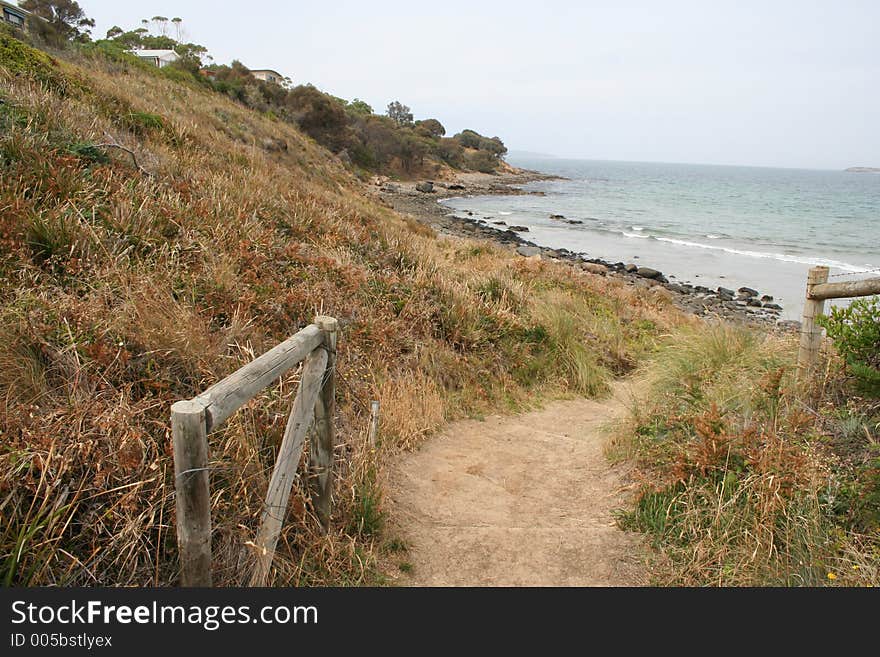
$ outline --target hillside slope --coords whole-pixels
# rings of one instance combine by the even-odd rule
[[[0,495],[2,580],[13,585],[169,584],[178,581],[168,412],[173,400],[188,398],[310,322],[318,311],[344,321],[339,348],[339,440],[334,519],[328,536],[318,531],[304,487],[296,487],[276,560],[275,584],[347,584],[371,581],[382,521],[382,492],[376,482],[383,455],[364,450],[362,437],[370,399],[382,399],[382,450],[410,446],[448,420],[494,409],[532,406],[538,399],[569,393],[600,395],[612,375],[630,370],[661,332],[680,320],[666,300],[560,265],[517,258],[488,244],[448,240],[360,195],[358,182],[340,161],[294,128],[236,104],[226,97],[99,57],[58,61],[0,34]],[[297,374],[293,372],[210,437],[216,584],[239,583]]]

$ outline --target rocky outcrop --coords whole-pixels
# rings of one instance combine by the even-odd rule
[[[662,273],[655,269],[647,267],[638,267],[636,271],[637,275],[643,278],[652,279],[658,279],[662,278]]]
[[[527,246],[523,245],[516,248],[517,253],[522,256],[527,257],[533,257],[541,254],[541,248],[534,246]]]
[[[603,276],[608,274],[609,269],[607,266],[597,263],[586,262],[581,264],[581,268],[585,271],[595,274]]]
[[[433,182],[429,181],[424,181],[416,184],[415,189],[420,192],[425,193],[434,193],[434,186]]]

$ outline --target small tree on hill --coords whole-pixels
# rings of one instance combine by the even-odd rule
[[[413,123],[413,115],[409,107],[397,101],[392,101],[387,108],[387,115],[400,126],[411,126]]]
[[[427,134],[432,137],[438,138],[444,136],[446,133],[445,127],[436,119],[426,119],[424,120],[416,121],[415,125],[417,129],[423,130]]]
[[[373,108],[369,104],[362,100],[357,98],[355,98],[347,104],[347,109],[359,115],[369,115],[373,114]]]

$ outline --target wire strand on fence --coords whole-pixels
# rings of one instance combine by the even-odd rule
[[[870,269],[862,271],[852,272],[845,272],[837,274],[830,275],[829,278],[833,278],[845,276],[853,276],[865,274],[870,273],[880,272],[880,268],[873,268],[875,269]]]

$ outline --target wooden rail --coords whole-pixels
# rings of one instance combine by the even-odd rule
[[[325,528],[329,524],[333,452],[335,437],[335,358],[338,324],[333,317],[318,316],[312,324],[190,400],[176,402],[170,410],[174,453],[178,543],[181,563],[181,585],[186,586],[211,586],[211,525],[209,464],[207,434],[218,427],[238,409],[298,363],[305,361],[299,386],[286,427],[268,489],[256,542],[257,563],[248,580],[251,586],[264,586],[267,580],[286,511],[291,488],[307,433],[314,424],[310,447],[310,466],[315,476],[313,499],[318,516]]]
[[[818,356],[822,338],[822,329],[815,322],[816,318],[824,313],[825,300],[835,298],[849,298],[880,294],[880,278],[834,283],[828,283],[829,267],[820,266],[809,269],[799,346],[798,363],[801,368],[810,369],[818,362]]]

